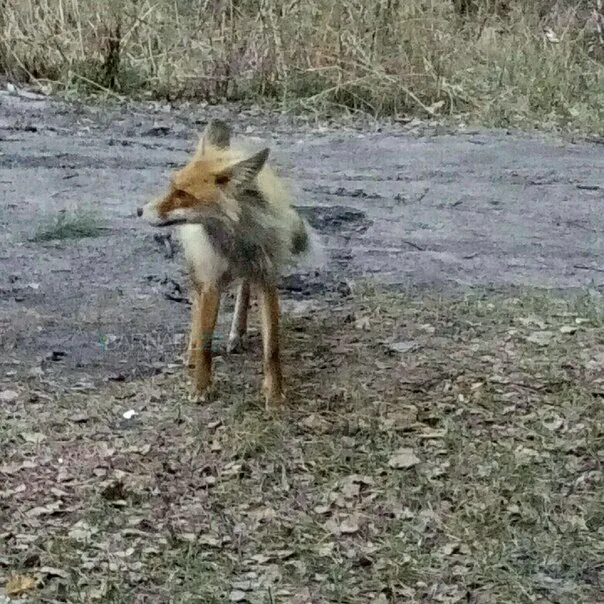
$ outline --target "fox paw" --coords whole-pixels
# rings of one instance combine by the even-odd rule
[[[193,388],[188,395],[188,402],[195,404],[203,404],[208,402],[208,391],[200,392]]]
[[[203,379],[193,380],[189,396],[189,401],[195,403],[205,403],[210,401],[214,389],[210,380],[205,378]]]
[[[272,384],[264,382],[263,389],[265,401],[265,407],[267,410],[274,409],[282,407],[286,399],[285,394],[281,388],[275,387]]]

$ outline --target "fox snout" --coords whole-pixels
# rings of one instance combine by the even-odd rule
[[[156,200],[155,200],[148,203],[141,207],[138,207],[136,211],[138,217],[142,218],[147,222],[154,226],[158,226],[165,221],[160,217],[157,206],[158,204]]]
[[[187,222],[187,217],[183,211],[179,209],[171,209],[168,211],[161,211],[161,207],[165,200],[161,199],[154,200],[141,207],[138,207],[136,211],[138,217],[140,217],[152,226],[159,227],[170,226]]]

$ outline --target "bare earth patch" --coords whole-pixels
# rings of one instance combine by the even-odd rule
[[[405,295],[356,285],[350,297],[337,299],[313,313],[289,315],[284,344],[290,396],[282,413],[266,414],[259,401],[259,340],[253,331],[246,353],[218,359],[215,401],[204,407],[188,404],[181,366],[165,365],[151,379],[111,383],[99,388],[36,375],[16,384],[4,379],[0,409],[0,585],[35,602],[175,602],[326,603],[403,602],[542,603],[601,602],[604,577],[602,473],[604,372],[604,315],[600,300],[586,296],[563,299],[532,291],[516,294],[475,293],[446,299],[424,294]]]
[[[242,602],[269,604],[464,603],[601,603],[604,586],[604,506],[602,482],[604,368],[602,140],[569,142],[505,131],[450,131],[415,123],[325,127],[228,107],[74,106],[40,97],[0,94],[0,218],[0,601],[89,603]],[[273,148],[275,162],[298,180],[297,203],[325,241],[329,259],[321,271],[288,275],[283,281],[284,351],[290,399],[281,413],[266,413],[260,399],[260,343],[256,324],[243,355],[218,355],[215,398],[205,407],[189,403],[180,357],[189,309],[180,253],[135,219],[135,207],[163,188],[171,171],[183,163],[209,115],[227,117],[239,132],[261,136]],[[218,334],[226,333],[223,312]],[[378,285],[361,284],[370,275]]]

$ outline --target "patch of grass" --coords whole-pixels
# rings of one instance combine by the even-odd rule
[[[284,4],[278,0],[209,2],[202,0],[186,2],[139,0],[112,2],[5,0],[0,18],[0,68],[13,78],[52,85],[55,90],[177,99],[270,101],[283,109],[309,111],[327,115],[342,111],[364,112],[375,116],[416,114],[424,118],[453,118],[499,126],[535,126],[601,132],[604,115],[604,48],[600,39],[595,2],[495,1],[418,0],[394,1],[357,0],[335,4],[316,0]]]
[[[537,292],[515,294],[473,293],[453,299],[392,293],[368,287],[356,289],[355,300],[325,303],[325,310],[289,319],[283,345],[290,394],[287,408],[273,416],[261,410],[257,339],[246,354],[223,358],[217,365],[217,401],[204,407],[186,403],[186,385],[181,374],[162,374],[146,381],[112,385],[85,395],[49,382],[10,385],[24,391],[18,401],[0,409],[5,438],[0,443],[5,548],[0,583],[12,573],[41,576],[40,595],[49,600],[121,602],[143,601],[283,603],[444,602],[596,604],[602,594],[602,498],[604,307],[601,299],[584,296],[560,298]],[[130,425],[120,422],[124,404],[140,413]]]
[[[103,232],[104,228],[104,223],[101,217],[95,211],[88,209],[75,209],[73,210],[61,210],[55,215],[49,217],[38,226],[31,238],[32,241],[39,242],[44,242],[54,240],[65,240],[87,238],[100,236]]]

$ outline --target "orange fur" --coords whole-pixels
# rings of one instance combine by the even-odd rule
[[[191,161],[172,176],[168,190],[164,196],[148,204],[139,213],[155,226],[181,225],[181,236],[194,287],[191,326],[187,363],[192,371],[194,396],[203,395],[212,380],[212,339],[219,308],[221,290],[234,279],[241,280],[229,342],[229,350],[236,350],[246,329],[251,284],[255,285],[259,292],[262,311],[264,372],[264,390],[267,404],[280,404],[284,398],[279,345],[279,303],[276,282],[282,268],[297,256],[306,252],[309,246],[307,226],[293,207],[286,191],[281,182],[266,164],[268,149],[252,154],[231,147],[229,129],[223,122],[215,121],[209,124]]]

